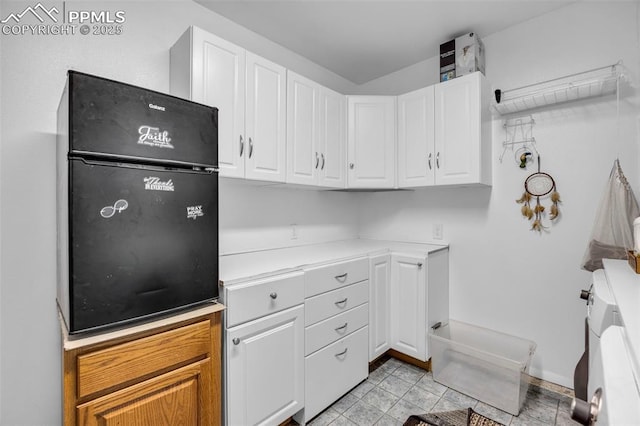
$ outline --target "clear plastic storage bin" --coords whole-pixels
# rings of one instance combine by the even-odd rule
[[[457,321],[450,320],[448,324],[444,325],[430,333],[429,337],[432,367],[434,380],[446,386],[514,415],[518,415],[526,396],[529,384],[528,370],[536,347],[535,342]]]

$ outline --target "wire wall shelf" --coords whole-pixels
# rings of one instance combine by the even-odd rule
[[[543,82],[504,91],[496,91],[496,98],[492,104],[493,108],[501,115],[506,115],[553,105],[594,97],[609,95],[617,92],[620,80],[623,76],[622,69],[622,61],[618,63],[584,72],[574,74]]]

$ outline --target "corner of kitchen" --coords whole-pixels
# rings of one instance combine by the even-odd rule
[[[211,1],[125,2],[17,1],[0,5],[0,425],[361,425],[640,425],[640,210],[635,197],[640,187],[640,1],[476,2],[219,2]]]

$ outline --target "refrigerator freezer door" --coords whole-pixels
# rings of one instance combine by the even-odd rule
[[[70,318],[66,319],[71,333],[104,327],[189,306],[218,297],[218,198],[217,173],[204,173],[109,163],[93,163],[80,159],[73,159],[69,161],[71,178],[69,202],[70,216],[70,273],[69,284]]]
[[[133,86],[85,74],[70,71],[68,82],[60,109],[70,108],[68,128],[68,151],[72,154],[76,153],[169,162],[217,167],[218,160],[217,151],[217,109],[167,95]]]

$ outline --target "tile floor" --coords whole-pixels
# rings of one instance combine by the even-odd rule
[[[393,358],[391,358],[372,372],[367,379],[311,421],[310,426],[330,426],[352,425],[364,426],[381,425],[401,425],[410,415],[470,408],[505,425],[518,426],[525,425],[532,426],[575,425],[579,424],[570,419],[569,409],[571,401],[569,397],[535,386],[531,385],[523,408],[518,416],[513,416],[440,384],[434,381],[431,373]]]

